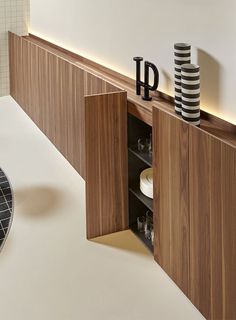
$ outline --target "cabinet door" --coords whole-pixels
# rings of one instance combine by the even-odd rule
[[[236,319],[236,309],[235,305],[236,299],[236,186],[236,149],[211,136],[195,127],[190,126],[189,133],[189,144],[190,206],[190,298],[195,305],[207,319]]]
[[[85,97],[85,129],[86,151],[86,200],[87,222],[87,237],[91,238],[127,229],[128,227],[128,173],[127,128],[127,96],[125,92],[118,92],[109,94],[91,96]]]
[[[182,290],[186,294],[188,294],[189,274],[189,205],[188,182],[188,124],[178,118],[160,110],[153,108],[153,150],[154,190],[154,224],[155,234],[154,255],[156,260],[166,272]]]

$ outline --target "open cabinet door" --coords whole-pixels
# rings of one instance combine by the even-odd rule
[[[87,239],[115,232],[124,230],[128,228],[128,178],[127,123],[127,92],[116,92],[112,93],[90,96],[85,96],[85,130],[86,152],[86,204],[87,226]]]

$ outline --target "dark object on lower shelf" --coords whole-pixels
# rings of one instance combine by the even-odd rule
[[[129,147],[129,151],[133,153],[136,156],[143,161],[149,166],[151,167],[152,165],[152,155],[149,153],[147,152],[143,153],[145,152],[140,152],[138,149],[137,144],[133,145]]]
[[[133,193],[147,208],[153,212],[153,199],[149,198],[142,193],[140,189],[139,183],[136,183],[129,187],[129,191]]]
[[[142,233],[137,230],[137,225],[135,224],[133,225],[131,225],[130,228],[133,232],[146,246],[153,254],[154,250],[151,240],[149,240],[145,238],[145,234],[144,232]]]

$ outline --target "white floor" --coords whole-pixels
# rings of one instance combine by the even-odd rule
[[[123,232],[88,242],[85,236],[85,184],[82,179],[10,97],[0,98],[0,166],[7,174],[14,188],[15,200],[15,213],[9,237],[0,255],[0,318],[6,320],[149,320],[198,320],[203,318],[195,308],[155,262],[149,253],[130,231]]]

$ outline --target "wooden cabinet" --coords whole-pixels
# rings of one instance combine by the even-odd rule
[[[193,127],[174,113],[173,105],[162,93],[156,93],[152,102],[145,102],[135,93],[133,80],[86,59],[34,37],[22,37],[9,33],[10,65],[10,80],[11,94],[26,112],[62,153],[86,181],[87,237],[91,238],[125,229],[130,227],[154,253],[155,259],[202,313],[207,319],[224,320],[236,320],[236,315],[236,131],[236,127],[202,111],[201,128]],[[137,230],[137,218],[142,215],[153,210],[155,240],[154,247]],[[154,174],[154,200],[147,199],[139,190],[139,173],[152,165]],[[150,136],[151,132],[153,137],[153,160],[137,152],[137,138]],[[135,118],[129,124],[129,146],[127,140],[127,111]],[[129,153],[129,175],[128,172],[128,151]],[[129,211],[128,208],[128,187],[129,189]]]
[[[154,172],[154,204],[155,236],[154,254],[157,261],[167,273],[184,292],[207,319],[236,319],[236,310],[235,306],[236,296],[235,282],[236,278],[236,148],[202,130],[187,123],[175,116],[154,107],[153,112]]]
[[[38,126],[86,181],[87,225],[87,234],[88,238],[99,236],[128,228],[128,191],[127,128],[127,93],[109,82],[92,73],[85,67],[75,64],[74,59],[68,56],[57,54],[55,49],[48,50],[47,46],[29,41],[25,38],[9,33],[10,67],[10,78],[11,94]]]
[[[89,96],[85,98],[85,106],[86,168],[86,201],[87,223],[87,237],[91,238],[127,229],[128,227],[128,177],[127,122],[127,94],[123,92],[93,96]]]

